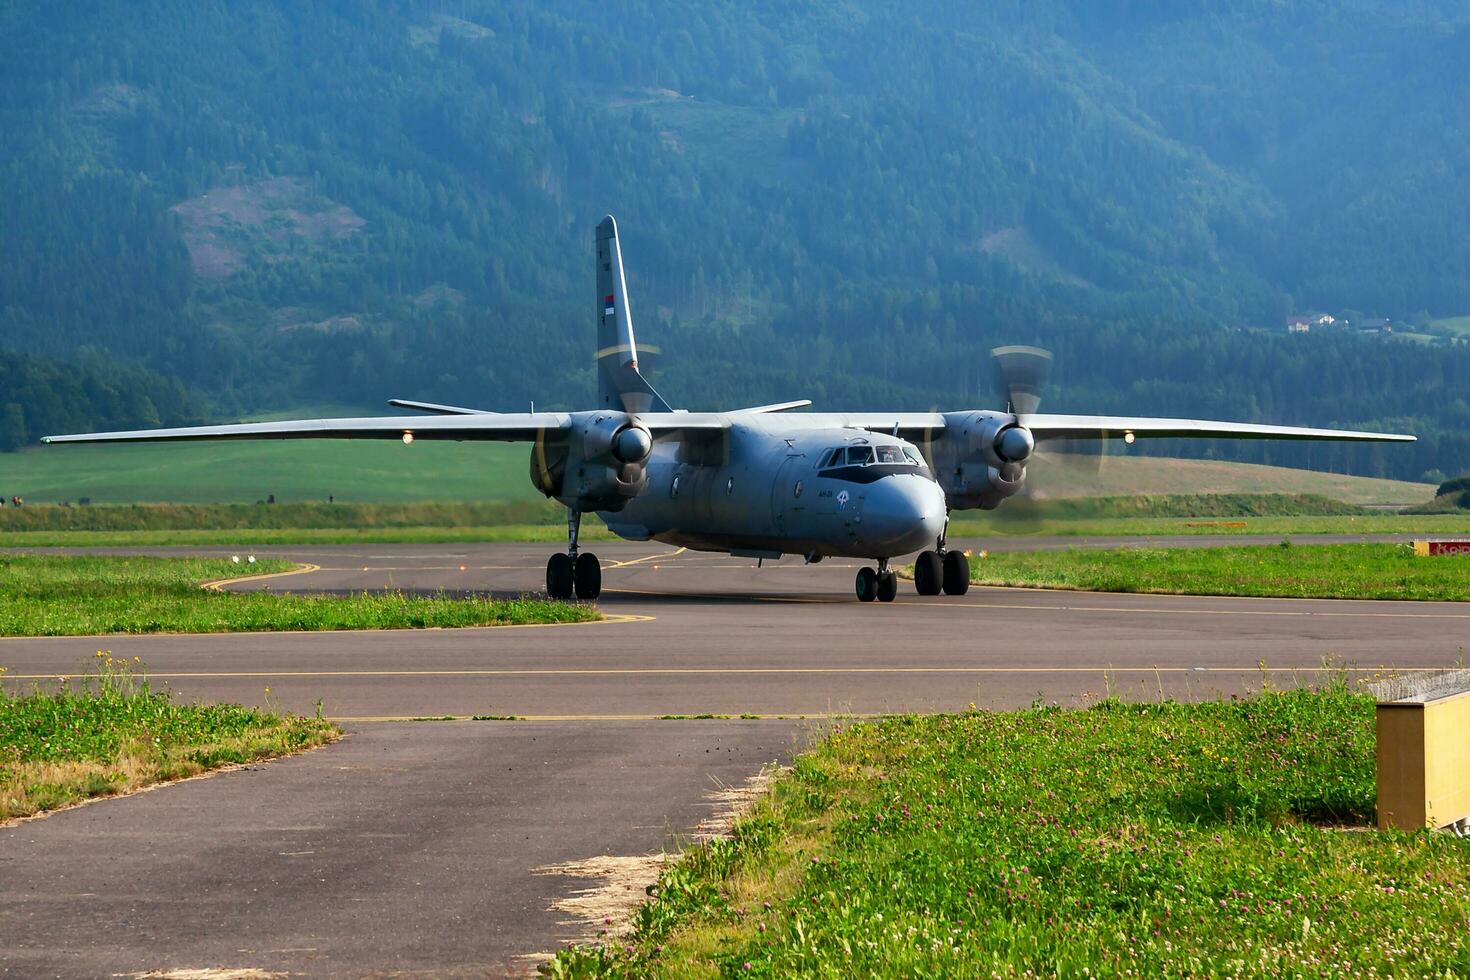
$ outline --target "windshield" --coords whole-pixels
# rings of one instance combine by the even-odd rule
[[[900,446],[878,446],[876,449],[878,463],[896,463],[901,464],[907,462]]]
[[[846,453],[846,463],[849,465],[864,465],[873,461],[873,448],[869,446],[849,446]]]

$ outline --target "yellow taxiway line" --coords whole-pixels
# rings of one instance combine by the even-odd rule
[[[295,568],[285,571],[238,577],[223,578],[205,582],[201,584],[201,588],[213,591],[225,591],[224,585],[255,582],[315,572],[321,570],[321,566],[309,563],[298,563]]]

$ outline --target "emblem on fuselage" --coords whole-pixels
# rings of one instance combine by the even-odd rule
[[[840,509],[844,509],[849,500],[849,494],[847,490],[842,490],[837,495],[836,499]]]

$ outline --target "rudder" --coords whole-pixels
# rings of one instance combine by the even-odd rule
[[[672,410],[664,400],[643,377],[638,369],[637,348],[628,298],[616,223],[609,214],[598,225],[596,231],[598,351],[598,402],[600,407],[635,413]]]

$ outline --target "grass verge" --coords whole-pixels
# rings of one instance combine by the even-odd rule
[[[445,595],[420,596],[396,592],[338,595],[293,595],[262,591],[239,593],[201,590],[200,582],[291,569],[291,562],[268,559],[247,567],[220,559],[91,556],[0,556],[0,636],[86,635],[122,633],[272,631],[421,628],[584,622],[600,617],[594,606],[529,599],[463,598]]]
[[[991,553],[985,560],[971,558],[971,580],[981,585],[1055,588],[1088,591],[1272,597],[1470,601],[1470,556],[1415,557],[1407,545],[1384,544],[1300,545],[1284,541],[1279,545],[1180,549],[1135,548],[1018,553]]]
[[[1113,700],[1082,711],[1040,707],[1018,712],[894,718],[837,728],[781,777],[727,839],[694,848],[663,874],[627,937],[564,951],[542,969],[550,976],[731,976],[1464,975],[1470,970],[1470,842],[1439,833],[1374,832],[1373,703],[1338,682],[1321,692],[1299,690],[1228,702],[1129,705]]]
[[[335,740],[342,733],[328,722],[235,705],[176,704],[168,694],[151,691],[140,663],[117,660],[104,651],[98,653],[94,672],[56,690],[14,695],[0,688],[0,821],[51,810],[92,797],[130,792],[154,783],[195,775],[215,768],[285,755]]]
[[[1452,515],[1403,515],[1160,518],[1156,517],[1116,517],[1073,519],[956,518],[949,526],[950,538],[1051,536],[1070,537],[1142,536],[1281,535],[1299,536],[1336,534],[1453,535],[1470,536],[1470,514]],[[308,544],[527,542],[563,543],[567,534],[563,525],[516,524],[495,526],[417,527],[77,530],[0,531],[0,549],[64,547],[265,546]],[[621,540],[599,523],[585,522],[580,536],[583,543]]]
[[[977,517],[966,511],[952,520],[948,531],[949,537],[1013,537],[1036,536],[1087,537],[1101,536],[1328,535],[1389,534],[1400,535],[1470,535],[1470,514],[1413,515],[1385,513],[1359,515],[1315,516],[1307,515],[1289,516],[1113,517],[1062,519],[1007,516],[1004,505],[991,514]]]

